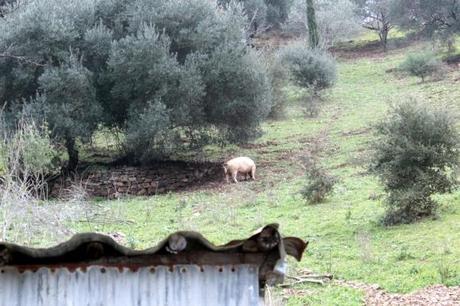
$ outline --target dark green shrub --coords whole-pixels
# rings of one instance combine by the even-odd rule
[[[291,4],[290,1],[286,0],[265,0],[265,2],[267,6],[267,12],[266,21],[268,25],[271,25],[275,27],[275,28],[279,28],[281,24],[283,24],[288,18],[289,9]]]
[[[429,52],[425,52],[423,53],[411,54],[407,56],[407,57],[404,61],[400,66],[400,70],[409,73],[410,75],[420,77],[424,83],[426,77],[432,75],[436,72],[440,70],[441,66],[441,62],[437,59],[433,53]]]
[[[413,222],[422,217],[434,215],[438,204],[431,198],[432,194],[449,192],[457,183],[454,170],[458,166],[459,148],[459,140],[458,133],[452,120],[445,111],[431,110],[412,101],[401,104],[395,107],[387,118],[377,126],[377,139],[373,145],[375,152],[371,168],[379,177],[383,183],[388,196],[386,200],[387,210],[383,221],[386,225]]]
[[[267,10],[268,10],[266,2],[263,0],[239,0],[237,2],[242,4],[244,9],[245,14],[249,23],[250,23],[249,30],[252,33],[257,33],[258,29],[263,29],[267,24]],[[227,8],[231,2],[235,2],[230,0],[216,0],[219,4]]]
[[[132,114],[128,122],[126,141],[126,150],[137,160],[145,162],[163,157],[163,155],[169,153],[166,149],[176,146],[173,142],[174,138],[174,133],[169,129],[171,122],[170,116],[165,105],[157,100],[155,103],[149,103],[147,107],[146,106],[141,114]]]
[[[311,203],[319,203],[323,201],[328,195],[332,193],[336,181],[335,177],[330,175],[322,168],[316,168],[316,167],[307,171],[307,179],[308,183],[301,191],[301,195],[307,200]]]
[[[292,4],[290,0],[236,0],[236,2],[244,4],[243,5],[245,13],[250,21],[256,21],[257,26],[251,30],[257,31],[258,28],[264,28],[273,27],[278,28],[288,19],[288,15],[291,4]],[[226,6],[235,1],[229,0],[216,0],[220,4]]]
[[[321,91],[334,85],[337,78],[336,63],[333,57],[324,51],[317,49],[312,49],[308,48],[306,43],[295,43],[280,50],[278,53],[279,60],[288,72],[289,77],[292,82],[304,90],[304,101],[306,110],[306,114],[310,117],[317,116],[322,100],[320,95]]]
[[[96,90],[92,81],[92,73],[87,69],[74,57],[70,56],[69,60],[58,67],[47,67],[39,78],[38,81],[43,100],[43,105],[48,122],[55,138],[60,139],[65,143],[69,157],[69,170],[73,170],[77,166],[78,160],[78,151],[75,142],[77,138],[88,141],[95,129],[102,114],[102,110],[96,99]]]
[[[329,174],[324,168],[319,165],[317,161],[311,158],[306,158],[304,161],[304,166],[306,170],[306,176],[307,184],[302,188],[300,192],[302,196],[306,200],[311,203],[319,203],[325,200],[325,198],[333,192],[333,188],[337,181],[336,177]]]
[[[280,51],[280,55],[283,61],[288,67],[293,81],[299,86],[305,88],[312,88],[317,91],[333,86],[337,80],[336,63],[332,56],[325,52],[317,49],[309,49],[305,43],[297,43],[286,47]]]
[[[225,44],[213,51],[207,62],[200,67],[203,72],[203,80],[206,90],[206,95],[204,99],[204,113],[208,122],[219,129],[226,140],[236,143],[245,142],[260,135],[259,126],[269,113],[272,105],[271,88],[265,65],[254,51],[248,51],[245,46]]]

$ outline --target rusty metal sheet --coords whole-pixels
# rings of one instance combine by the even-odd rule
[[[259,292],[258,267],[254,265],[201,266],[193,265],[177,265],[171,266],[142,267],[135,271],[125,268],[96,266],[70,271],[66,268],[60,268],[52,269],[43,267],[34,272],[29,270],[21,272],[13,267],[3,267],[0,274],[0,306],[131,306],[190,306],[194,305],[229,306],[259,306]]]

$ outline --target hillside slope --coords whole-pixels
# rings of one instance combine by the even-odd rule
[[[208,157],[217,160],[236,155],[247,155],[253,157],[258,166],[257,181],[238,184],[221,185],[216,188],[144,198],[129,198],[100,203],[107,214],[90,227],[85,223],[75,224],[76,230],[83,231],[117,232],[126,235],[125,243],[138,248],[151,246],[171,231],[187,229],[198,230],[217,243],[244,236],[261,225],[272,222],[280,223],[284,235],[294,235],[311,241],[306,255],[300,264],[291,262],[289,274],[294,275],[303,268],[320,273],[330,272],[338,279],[378,285],[390,292],[405,293],[434,284],[460,285],[460,192],[439,197],[442,206],[438,218],[408,225],[383,228],[378,222],[382,212],[382,189],[377,180],[366,172],[372,135],[372,124],[383,117],[390,104],[413,97],[447,109],[460,119],[460,71],[456,68],[448,68],[444,79],[421,84],[416,78],[399,76],[389,71],[400,63],[407,53],[425,47],[414,45],[406,48],[364,57],[359,54],[339,60],[339,80],[337,86],[328,92],[326,102],[319,116],[313,119],[304,118],[295,88],[287,88],[289,99],[288,115],[285,120],[269,122],[264,125],[264,136],[252,145],[222,149],[211,148],[207,151]],[[363,291],[334,283],[326,286],[298,285],[281,293],[288,298],[288,305],[361,305],[364,297]],[[332,195],[326,202],[316,205],[306,204],[298,194],[304,180],[299,158],[306,154],[316,154],[327,169],[340,179]]]

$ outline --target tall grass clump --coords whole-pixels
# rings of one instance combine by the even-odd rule
[[[28,118],[20,118],[12,130],[6,127],[4,116],[0,114],[1,133],[0,138],[0,163],[1,167],[0,180],[0,240],[31,245],[44,242],[49,243],[54,242],[72,233],[69,228],[70,222],[87,214],[82,212],[86,209],[86,202],[82,201],[81,192],[61,202],[46,202],[48,194],[46,180],[46,176],[55,170],[53,160],[57,153],[51,142],[46,125],[39,124]]]

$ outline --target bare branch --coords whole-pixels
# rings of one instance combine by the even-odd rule
[[[375,31],[379,31],[381,29],[379,28],[374,26],[363,24],[362,26],[367,29]]]
[[[10,58],[15,60],[36,66],[40,67],[44,67],[46,65],[32,60],[31,60],[24,56],[20,56],[14,55],[7,53],[0,53],[0,58]]]

